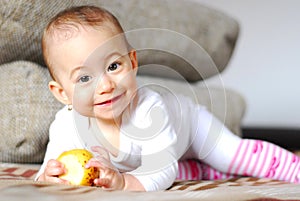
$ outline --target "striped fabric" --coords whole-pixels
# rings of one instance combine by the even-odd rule
[[[177,179],[180,180],[214,180],[227,179],[240,176],[244,176],[262,178],[268,178],[296,183],[300,183],[300,161],[297,155],[271,143],[259,140],[248,140],[246,139],[241,141],[238,149],[226,173],[221,172],[197,160],[193,160],[179,161],[179,169]]]
[[[237,177],[237,176],[226,173],[221,172],[213,168],[208,165],[197,160],[187,160],[183,161],[179,161],[178,165],[179,167],[178,174],[176,179],[179,180],[216,180],[227,179]]]
[[[300,182],[299,173],[300,165],[299,161],[299,157],[294,154],[290,152],[285,150],[278,146],[264,141],[256,140],[243,140],[240,145],[230,166],[228,170],[228,173],[241,175],[245,176],[249,176],[269,178],[281,180],[298,183]]]

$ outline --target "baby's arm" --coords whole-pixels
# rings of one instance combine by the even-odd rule
[[[52,123],[49,129],[49,142],[47,146],[46,152],[43,163],[35,179],[41,181],[50,181],[62,183],[58,178],[54,178],[61,174],[63,171],[62,164],[55,160],[62,152],[72,149],[77,148],[81,148],[78,143],[74,143],[74,139],[76,135],[75,125],[74,127],[72,112],[68,111],[66,107],[65,107],[56,113],[55,119]]]
[[[153,191],[164,190],[168,188],[172,185],[176,178],[178,169],[178,163],[176,157],[173,150],[172,146],[162,150],[155,152],[157,153],[146,154],[142,154],[142,163],[140,167],[128,173],[132,175],[139,180],[144,187],[146,191]],[[163,142],[167,143],[164,139]]]
[[[142,162],[141,166],[134,170],[130,172],[124,173],[120,173],[113,165],[110,161],[109,156],[106,150],[102,148],[98,147],[92,147],[93,151],[97,152],[98,155],[87,163],[86,168],[93,167],[99,168],[100,172],[99,179],[94,180],[94,184],[112,190],[119,190],[142,191],[151,191],[162,190],[166,189],[171,186],[174,181],[176,177],[178,168],[177,161],[171,146],[171,147],[161,150],[155,153],[147,154],[142,154]]]
[[[108,152],[103,148],[98,146],[94,146],[96,147],[92,147],[92,151],[96,152],[98,155],[94,158],[89,161],[86,165],[86,168],[95,167],[99,168],[100,172],[99,178],[94,180],[94,185],[104,187],[105,189],[116,190],[120,190],[141,191],[145,191],[145,189],[142,184],[141,184],[137,178],[129,174],[124,173],[120,173],[118,169],[114,167],[110,161]]]

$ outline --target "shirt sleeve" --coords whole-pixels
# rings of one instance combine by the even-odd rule
[[[141,159],[141,166],[129,173],[136,177],[143,185],[146,191],[153,191],[164,190],[171,186],[176,178],[178,170],[178,162],[177,164],[178,157],[174,148],[175,143],[176,145],[177,138],[172,127],[169,123],[166,117],[166,120],[159,133],[152,139],[145,140],[142,144]]]
[[[47,147],[46,152],[43,163],[41,167],[36,176],[35,180],[37,180],[42,173],[43,173],[48,161],[51,159],[55,159],[64,151],[76,148],[76,144],[74,143],[74,139],[73,135],[76,134],[76,128],[74,125],[72,112],[68,111],[66,107],[64,107],[64,108],[57,112],[57,113],[54,120],[50,126],[49,131],[49,141]]]
[[[177,141],[177,137],[173,125],[170,120],[168,111],[164,103],[158,94],[151,94],[153,95],[148,95],[146,101],[140,104],[136,114],[131,114],[130,118],[134,125],[126,129],[127,136],[128,136],[135,140],[135,142],[141,145],[141,165],[136,169],[127,173],[136,177],[143,185],[146,191],[151,191],[164,190],[171,186],[176,178],[178,169],[178,162],[177,164],[178,157],[174,147]]]
[[[146,191],[153,191],[164,190],[170,187],[173,183],[176,178],[178,169],[178,165],[177,160],[175,156],[172,152],[172,149],[169,148],[160,152],[149,155],[142,155],[142,165],[138,168],[128,173],[129,174],[133,175],[141,182],[144,187]]]

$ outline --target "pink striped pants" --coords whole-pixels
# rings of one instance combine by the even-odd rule
[[[271,143],[259,140],[254,140],[242,139],[234,156],[231,160],[230,165],[221,171],[211,166],[196,160],[187,160],[179,161],[179,169],[177,179],[184,180],[213,180],[224,179],[239,176],[247,176],[263,178],[269,178],[296,183],[300,183],[300,161],[298,156],[278,146]]]

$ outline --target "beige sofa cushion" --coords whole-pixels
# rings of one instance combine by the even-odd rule
[[[44,156],[45,150],[48,140],[48,132],[49,126],[58,108],[63,107],[54,98],[48,89],[48,82],[50,78],[46,69],[30,62],[19,61],[2,65],[0,65],[0,112],[0,132],[1,136],[0,145],[0,161],[5,162],[32,163],[37,163],[42,161]]]
[[[27,60],[36,62],[43,65],[43,60],[41,55],[40,40],[42,31],[46,24],[52,16],[64,8],[76,5],[91,4],[105,7],[115,14],[127,32],[134,47],[138,49],[139,59],[141,65],[152,63],[167,66],[174,69],[179,72],[189,81],[196,81],[211,76],[220,72],[225,68],[230,58],[238,36],[238,23],[230,17],[216,10],[204,6],[192,0],[183,0],[179,1],[169,0],[152,1],[146,0],[78,0],[74,1],[21,0],[17,1],[2,1],[0,9],[0,46],[2,50],[0,53],[0,64],[18,60]],[[141,73],[165,77],[172,77],[172,74],[154,71],[145,68]],[[209,57],[206,52],[211,56]]]

